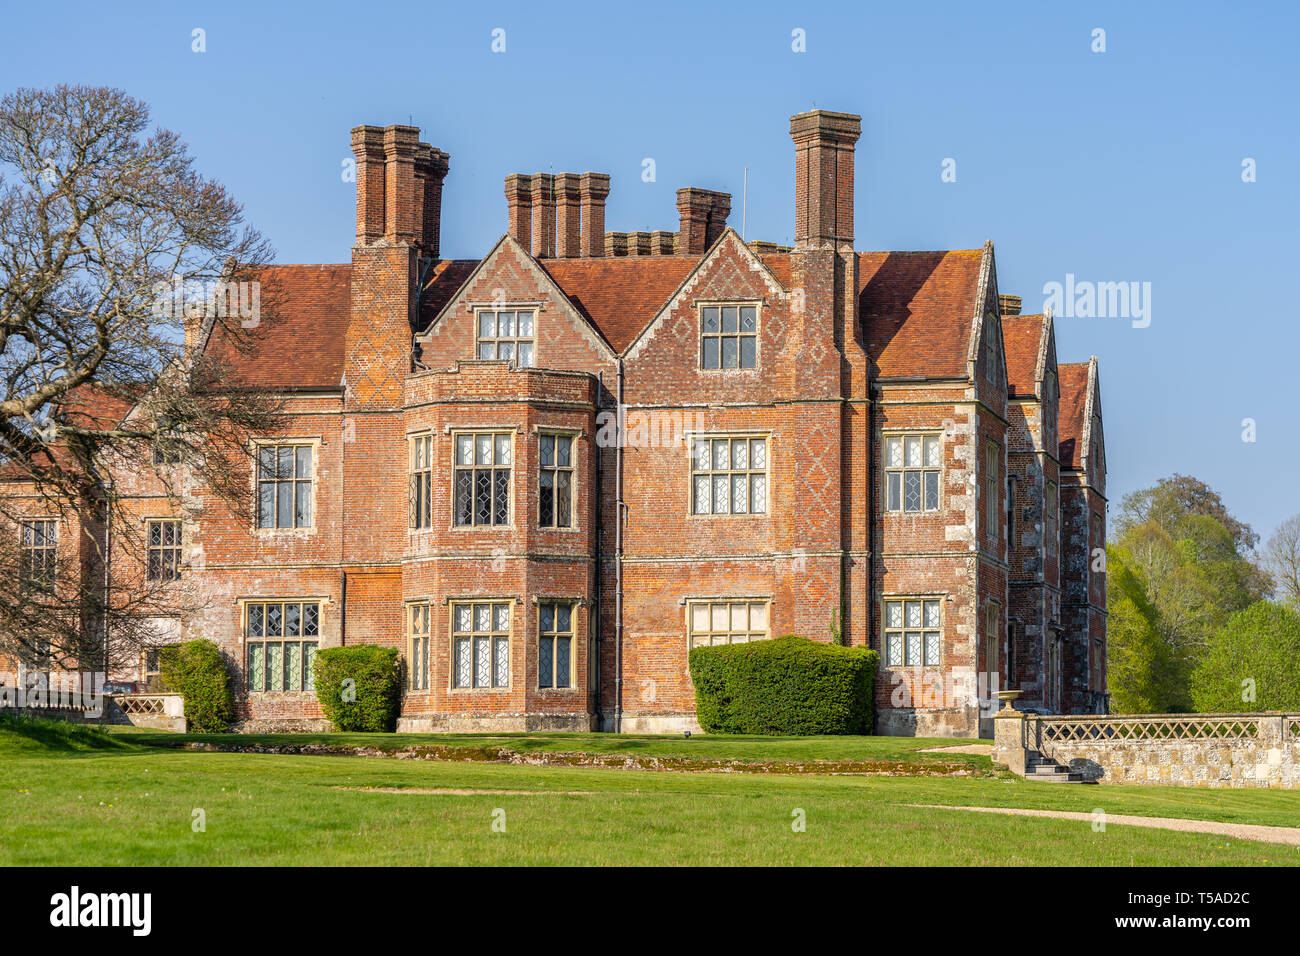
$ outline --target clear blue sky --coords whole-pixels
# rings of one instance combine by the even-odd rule
[[[354,225],[353,187],[339,177],[352,125],[413,122],[452,157],[443,214],[443,254],[477,258],[506,229],[502,179],[509,172],[598,170],[612,174],[609,229],[675,228],[674,191],[684,184],[732,191],[738,227],[743,168],[750,168],[748,237],[788,242],[794,218],[788,116],[813,106],[863,114],[857,164],[856,233],[863,249],[968,248],[995,241],[1001,291],[1023,294],[1028,311],[1041,308],[1044,283],[1066,279],[1151,282],[1151,325],[1138,330],[1125,318],[1061,318],[1056,326],[1060,361],[1100,357],[1113,512],[1123,494],[1176,471],[1196,475],[1221,491],[1231,509],[1267,537],[1278,521],[1300,510],[1297,370],[1300,324],[1292,287],[1300,259],[1297,4],[848,3],[839,8],[773,2],[612,4],[175,3],[126,7],[99,3],[8,4],[0,37],[0,90],[67,82],[116,85],[153,105],[155,119],[187,139],[203,171],[230,186],[285,262],[347,261]],[[657,182],[641,182],[642,160],[656,160]],[[1257,421],[1257,442],[1242,442],[1242,419]],[[955,159],[957,182],[941,182],[941,163]],[[206,31],[206,53],[191,52],[193,29]],[[1242,183],[1242,160],[1257,163],[1257,182]],[[1094,28],[1106,30],[1106,53],[1092,52]],[[806,31],[806,53],[791,51],[794,29]],[[495,28],[505,29],[506,51],[491,52]]]

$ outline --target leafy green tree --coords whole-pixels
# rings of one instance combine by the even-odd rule
[[[1201,712],[1235,712],[1281,710],[1296,712],[1300,707],[1300,614],[1278,603],[1261,601],[1233,615],[1215,634],[1192,675],[1191,692],[1196,709]]]
[[[1110,649],[1109,676],[1113,708],[1122,713],[1154,713],[1179,711],[1183,702],[1175,699],[1179,683],[1170,648],[1163,638],[1159,612],[1149,597],[1147,582],[1143,573],[1134,563],[1132,554],[1124,548],[1112,546],[1107,549],[1108,631]]]
[[[1256,562],[1254,549],[1259,537],[1250,527],[1232,516],[1217,493],[1196,478],[1176,475],[1128,496],[1122,501],[1112,548],[1108,553],[1108,592],[1111,692],[1115,709],[1124,712],[1182,712],[1194,707],[1190,688],[1191,676],[1215,634],[1234,615],[1270,594],[1272,579]]]

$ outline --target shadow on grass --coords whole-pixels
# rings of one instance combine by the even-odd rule
[[[8,752],[12,755],[29,754],[47,756],[58,755],[75,756],[139,754],[140,748],[119,737],[110,734],[102,727],[18,714],[0,713],[0,753]]]

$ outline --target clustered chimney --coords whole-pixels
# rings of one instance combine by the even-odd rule
[[[604,256],[605,245],[604,232],[605,202],[609,192],[609,175],[588,172],[580,175],[572,173],[548,174],[511,174],[505,178],[509,233],[537,258],[561,258]]]
[[[1000,311],[1002,316],[1017,316],[1021,314],[1022,304],[1022,299],[1019,295],[1001,294],[998,297]]]
[[[679,230],[677,236],[678,251],[682,254],[699,255],[704,253],[721,235],[725,229],[730,210],[731,196],[727,193],[690,187],[677,190],[676,203],[679,214]]]
[[[387,127],[359,126],[351,131],[352,148],[356,161],[357,211],[356,244],[365,245],[383,240],[392,243],[404,242],[417,246],[423,256],[435,258],[439,255],[442,184],[450,166],[448,154],[419,141],[419,129],[413,126],[392,125]]]
[[[693,188],[677,190],[677,205],[680,216],[680,231],[605,232],[605,205],[610,189],[609,175],[591,172],[581,174],[511,174],[505,178],[509,233],[537,258],[576,258],[658,256],[678,254],[702,255],[725,231],[732,199],[729,193]]]
[[[854,147],[861,134],[861,118],[853,114],[816,110],[791,117],[790,132],[796,148],[796,178],[795,197],[796,213],[795,236],[796,248],[852,246],[854,235]]]

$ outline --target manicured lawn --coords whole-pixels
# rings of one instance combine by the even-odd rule
[[[214,753],[141,746],[142,736],[19,732],[0,726],[0,864],[36,865],[139,864],[248,865],[275,864],[935,864],[1300,865],[1300,848],[1111,825],[1097,833],[1086,823],[914,808],[913,803],[1045,808],[1300,826],[1300,792],[1111,787],[1062,787],[1003,776],[938,777],[683,773],[374,758]],[[899,753],[924,742],[875,739],[785,741],[709,739],[712,756],[750,747],[750,755],[794,753],[843,758],[848,747],[857,755]],[[608,744],[674,748],[705,743],[661,738],[619,739]],[[523,738],[564,750],[571,735],[494,738],[518,749]],[[191,820],[202,809],[206,831],[193,832]],[[791,829],[801,810],[807,831]]]
[[[145,732],[125,727],[130,741],[156,746],[179,747],[194,742],[244,746],[297,746],[316,744],[390,750],[431,745],[465,749],[505,748],[517,752],[577,753],[639,757],[665,757],[764,762],[815,761],[898,761],[923,764],[965,765],[974,770],[992,770],[990,759],[980,755],[921,752],[929,748],[988,742],[942,738],[848,737],[841,736],[782,738],[755,736],[661,736],[587,733],[542,733],[499,735],[461,734],[250,734],[184,735]]]

